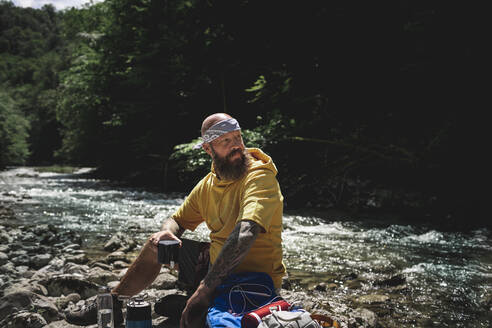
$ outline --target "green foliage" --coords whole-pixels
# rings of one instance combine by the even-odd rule
[[[172,154],[170,155],[169,160],[173,170],[177,175],[177,180],[179,184],[189,189],[200,179],[210,171],[211,165],[211,158],[202,148],[196,149],[193,148],[201,139],[195,139],[188,143],[176,145]],[[265,136],[257,131],[244,129],[246,130],[242,130],[243,141],[247,147],[263,148],[266,144]]]
[[[25,163],[29,153],[27,141],[29,124],[16,107],[14,101],[4,92],[0,92],[0,167],[4,167],[8,165],[21,165]]]

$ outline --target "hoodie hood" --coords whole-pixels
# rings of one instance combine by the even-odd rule
[[[257,148],[246,148],[246,152],[247,151],[251,157],[251,163],[247,173],[257,170],[267,170],[272,171],[275,176],[276,176],[278,172],[276,167],[271,157],[264,153],[261,149]],[[212,164],[211,169],[211,173],[213,177],[216,184],[221,185],[229,184],[235,182],[234,180],[218,180],[213,163]]]

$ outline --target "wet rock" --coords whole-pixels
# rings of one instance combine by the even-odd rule
[[[129,264],[123,261],[115,261],[113,264],[113,268],[118,269],[128,268],[129,266]]]
[[[21,310],[25,310],[34,311],[41,314],[46,321],[49,322],[61,318],[56,307],[48,298],[31,292],[23,291],[3,296],[0,300],[0,318],[5,318],[8,314],[18,312]]]
[[[4,296],[11,294],[13,294],[25,291],[41,295],[47,296],[49,294],[48,293],[47,289],[36,281],[32,281],[27,279],[23,279],[20,281],[12,284],[6,288],[4,290]]]
[[[401,285],[403,285],[406,281],[405,277],[404,277],[400,275],[398,275],[391,277],[391,278],[379,281],[375,281],[374,284],[375,286],[386,287],[393,287]]]
[[[176,284],[177,278],[171,274],[166,272],[162,273],[160,273],[155,280],[151,285],[150,288],[163,289],[171,289],[176,288]]]
[[[95,268],[90,269],[87,278],[88,281],[101,285],[106,285],[109,281],[113,281],[118,279],[117,275],[110,271],[106,270],[103,269],[99,267],[95,267]]]
[[[78,264],[84,264],[89,262],[89,259],[88,259],[86,254],[84,253],[80,254],[74,255],[69,255],[65,257],[66,261],[68,262],[72,262]]]
[[[136,246],[136,242],[126,234],[125,234],[121,232],[117,232],[116,234],[112,236],[110,240],[104,245],[104,250],[112,252],[113,251],[119,250],[125,252],[127,252],[133,250]]]
[[[362,325],[362,327],[366,328],[377,327],[378,321],[377,315],[373,312],[367,309],[363,308],[357,308],[352,312],[352,316],[356,319],[358,323]]]
[[[106,257],[106,261],[109,263],[112,263],[116,261],[120,261],[129,262],[128,258],[127,258],[125,253],[121,251],[116,251],[111,253]]]
[[[75,293],[68,294],[70,295],[59,297],[55,302],[58,308],[62,310],[64,309],[71,303],[75,304],[81,300],[81,296],[79,294]]]
[[[10,244],[13,240],[13,238],[5,231],[0,231],[0,243],[5,244]]]
[[[383,303],[387,302],[390,298],[389,296],[376,294],[371,294],[369,295],[364,295],[356,298],[354,302],[361,304],[366,304],[370,305],[374,304]]]
[[[39,269],[43,267],[48,264],[51,260],[52,259],[52,255],[48,254],[39,254],[41,255],[36,255],[32,257],[30,262],[32,267],[36,269]]]
[[[73,293],[77,293],[84,299],[92,296],[97,294],[99,286],[91,282],[73,277],[73,276],[68,274],[64,274],[41,281],[39,282],[46,287],[48,291],[48,295],[58,297],[62,295],[67,295]]]
[[[105,270],[110,270],[112,269],[111,265],[105,263],[99,262],[95,262],[91,264],[91,266],[92,268],[97,267],[101,268]],[[119,262],[118,260],[117,262]],[[123,263],[125,263],[124,261]]]
[[[0,265],[2,265],[6,264],[9,258],[4,252],[0,252]]]
[[[13,258],[10,260],[17,266],[28,266],[30,263],[30,257],[27,255],[21,255]]]
[[[74,325],[70,324],[64,320],[59,320],[61,321],[54,321],[45,326],[44,328],[79,328],[82,326]],[[88,328],[95,328],[98,326],[96,325],[93,325],[89,326],[85,326]]]
[[[8,328],[39,328],[43,327],[47,325],[47,321],[44,319],[42,315],[38,313],[24,312],[19,312],[12,315],[12,319],[8,320],[8,322],[5,327]]]
[[[350,289],[358,289],[362,287],[361,281],[357,279],[353,279],[355,280],[348,280],[344,282],[344,286]]]
[[[62,268],[63,273],[68,273],[83,276],[88,274],[89,270],[89,266],[88,266],[84,264],[77,264],[72,262],[68,262],[63,265],[63,270]]]
[[[8,261],[8,262],[1,266],[0,267],[0,273],[7,274],[5,275],[17,276],[18,274],[17,270],[16,270],[15,266],[12,262]]]

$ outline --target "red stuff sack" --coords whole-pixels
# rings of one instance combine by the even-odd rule
[[[284,300],[278,300],[280,301],[273,302],[265,305],[259,308],[244,315],[241,320],[241,327],[248,328],[256,328],[261,322],[263,317],[270,314],[274,311],[288,311],[291,307],[289,303]]]

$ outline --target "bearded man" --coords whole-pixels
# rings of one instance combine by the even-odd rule
[[[111,291],[118,307],[117,295],[131,296],[137,294],[151,284],[160,272],[161,266],[157,260],[157,246],[160,240],[175,240],[182,244],[180,237],[187,230],[193,231],[200,223],[205,222],[210,231],[209,268],[191,296],[187,297],[180,319],[180,327],[202,326],[206,314],[208,327],[241,327],[237,318],[250,308],[260,306],[274,299],[280,288],[285,269],[282,259],[282,241],[281,237],[283,208],[283,198],[276,176],[277,170],[271,158],[258,148],[245,148],[237,120],[224,113],[215,113],[204,119],[201,130],[202,140],[196,147],[200,147],[212,157],[212,170],[193,189],[175,214],[164,221],[161,231],[152,234],[135,261],[117,286]],[[89,316],[90,309],[84,309],[80,312],[66,314],[67,321],[80,324],[94,324],[95,314],[91,314],[90,323],[81,319]],[[121,322],[120,315],[115,309],[115,323]],[[254,297],[267,297],[262,299],[253,300]],[[255,286],[254,290],[248,290],[249,286]]]

